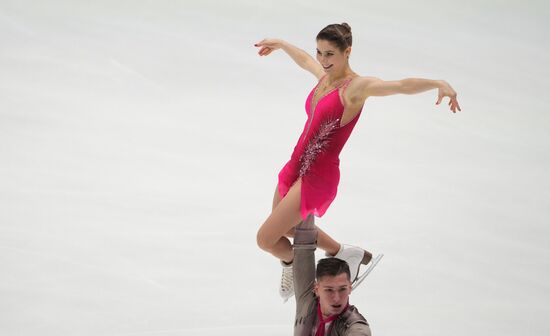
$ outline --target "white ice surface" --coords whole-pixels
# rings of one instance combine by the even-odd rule
[[[383,260],[351,299],[369,319],[374,335],[549,335],[550,291],[550,147],[549,86],[550,67],[548,5],[546,1],[280,1],[271,3],[256,1],[0,1],[0,335],[290,335],[294,302],[283,305],[277,295],[280,265],[255,245],[256,230],[269,214],[278,171],[288,159],[305,121],[304,102],[316,79],[296,66],[282,51],[261,59],[252,44],[265,37],[281,37],[313,53],[316,33],[328,23],[347,21],[355,33],[351,65],[357,73],[388,79],[415,77],[446,79],[456,88],[463,111],[453,115],[444,104],[435,107],[436,92],[369,99],[341,158],[342,176],[337,199],[318,224],[340,241],[386,253]]]

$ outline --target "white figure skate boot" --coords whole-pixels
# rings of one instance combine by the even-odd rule
[[[281,280],[279,291],[280,296],[285,302],[294,295],[293,276],[293,271],[292,264],[289,265],[281,261],[282,268],[283,266]]]
[[[350,270],[350,279],[352,283],[352,288],[355,289],[366,277],[372,270],[380,260],[383,256],[383,254],[377,255],[374,259],[371,253],[358,247],[347,245],[341,244],[340,249],[337,254],[332,257],[335,257],[341,259],[347,262],[349,266]],[[367,269],[360,275],[358,276],[359,271],[361,264],[368,265]]]

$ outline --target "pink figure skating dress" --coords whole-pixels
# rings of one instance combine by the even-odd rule
[[[346,80],[340,85],[328,92],[323,96],[319,98],[315,106],[312,106],[312,100],[320,83],[326,78],[325,74],[307,97],[305,106],[307,115],[307,119],[302,133],[294,149],[290,159],[281,170],[278,175],[278,192],[282,199],[300,176],[302,178],[300,212],[303,220],[311,213],[320,218],[324,214],[336,196],[340,177],[339,164],[339,155],[360,116],[362,108],[354,118],[342,126],[340,122],[344,111],[344,107],[341,99],[340,88],[342,88],[342,94],[352,78]]]

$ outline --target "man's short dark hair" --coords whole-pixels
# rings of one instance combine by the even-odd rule
[[[337,276],[345,272],[349,281],[351,276],[349,266],[346,261],[336,258],[323,258],[325,259],[320,259],[317,265],[316,272],[316,276],[317,282],[324,276]]]

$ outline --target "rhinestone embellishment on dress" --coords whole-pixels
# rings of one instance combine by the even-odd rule
[[[324,121],[320,126],[317,132],[308,142],[299,160],[300,162],[300,168],[299,175],[300,177],[305,175],[318,155],[325,149],[328,144],[330,140],[330,136],[335,129],[338,128],[340,120],[338,117],[337,119]]]

